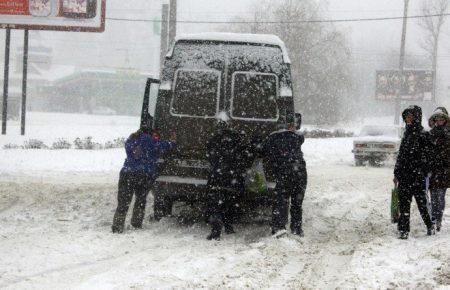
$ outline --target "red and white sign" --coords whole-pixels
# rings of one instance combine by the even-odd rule
[[[105,28],[105,18],[106,0],[0,0],[0,28],[41,30],[76,31],[81,32],[103,32]]]

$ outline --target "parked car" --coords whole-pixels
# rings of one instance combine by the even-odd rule
[[[359,137],[355,138],[352,152],[354,153],[355,163],[356,166],[362,166],[366,161],[372,166],[376,166],[380,165],[385,161],[391,158],[395,159],[398,153],[403,132],[403,128],[399,126],[379,125],[367,125],[362,127],[360,132]]]
[[[249,140],[259,138],[263,139],[276,129],[278,124],[295,121],[293,92],[292,88],[290,62],[284,43],[275,35],[223,33],[202,33],[178,36],[166,57],[161,72],[161,80],[148,79],[144,99],[141,123],[153,122],[154,127],[164,139],[169,137],[170,132],[177,132],[177,151],[166,158],[159,160],[160,175],[153,186],[155,219],[159,219],[171,213],[173,201],[183,201],[191,203],[206,198],[206,185],[210,165],[205,159],[205,144],[214,132],[218,117],[225,114],[232,120],[231,125],[236,131],[244,133]],[[156,98],[154,118],[149,110]],[[248,193],[247,197],[258,197]]]

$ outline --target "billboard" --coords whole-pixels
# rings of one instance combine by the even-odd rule
[[[82,32],[103,32],[105,28],[105,18],[106,0],[0,0],[0,28],[39,30],[75,31]]]
[[[403,76],[400,75],[399,71],[395,70],[376,71],[376,92],[375,96],[377,100],[387,100],[385,101],[395,100],[397,90],[400,89],[400,100],[426,101],[431,101],[433,93],[434,74],[432,71],[422,70],[404,70]]]

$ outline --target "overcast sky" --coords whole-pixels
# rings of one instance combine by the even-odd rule
[[[107,20],[105,33],[31,32],[31,45],[45,45],[53,48],[53,65],[75,66],[79,68],[104,69],[113,69],[128,68],[154,74],[158,72],[159,44],[159,36],[153,33],[153,22],[135,22]],[[400,19],[392,21],[343,23],[338,25],[349,37],[355,57],[359,59],[391,49],[398,50],[400,45],[401,23]],[[250,7],[254,0],[179,0],[178,15],[178,20],[227,20],[239,17],[243,18],[252,16]],[[324,18],[332,19],[401,16],[403,12],[403,0],[330,0],[323,2],[328,6],[327,13]],[[160,19],[162,0],[107,0],[107,17],[114,17],[136,19]],[[416,24],[417,20],[411,20],[408,25],[407,48],[407,53],[420,55],[424,54],[419,45],[422,34]],[[185,33],[218,30],[214,26],[202,24],[179,24],[177,33]],[[448,52],[450,47],[450,40],[446,37],[441,43],[440,51],[442,66],[450,67],[450,56]],[[12,51],[13,56],[21,44],[23,35],[21,31],[13,31],[13,38]],[[422,14],[418,8],[421,0],[410,0],[410,15]],[[445,25],[445,34],[449,34],[450,20]],[[4,40],[4,30],[0,30],[0,41]],[[3,45],[0,43],[1,53],[3,55]],[[278,2],[283,0],[272,0]]]

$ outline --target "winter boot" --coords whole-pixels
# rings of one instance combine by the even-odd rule
[[[408,239],[409,233],[404,231],[401,231],[399,235],[399,239],[403,239],[404,240]]]
[[[124,227],[120,227],[120,226],[113,225],[112,228],[112,233],[123,233],[124,229]]]
[[[224,225],[225,233],[228,234],[234,234],[235,232],[235,231],[232,225],[228,223],[227,223],[225,224]]]
[[[441,228],[441,223],[442,222],[438,221],[436,223],[436,231],[439,232],[440,232]]]
[[[220,219],[216,217],[211,217],[210,222],[212,228],[211,229],[211,233],[207,236],[207,240],[220,240],[221,232],[223,224],[222,223]]]
[[[434,226],[434,225],[432,226],[427,228],[427,234],[428,236],[435,235],[436,233]]]
[[[296,235],[300,237],[304,237],[304,233],[302,229],[301,228],[297,228],[297,229],[292,230],[292,234]]]
[[[113,233],[123,233],[125,225],[125,217],[126,213],[124,214],[120,212],[116,212],[113,219],[112,230]]]
[[[287,233],[286,229],[282,228],[283,229],[272,229],[272,236],[275,238],[279,238],[283,237],[287,235]]]

